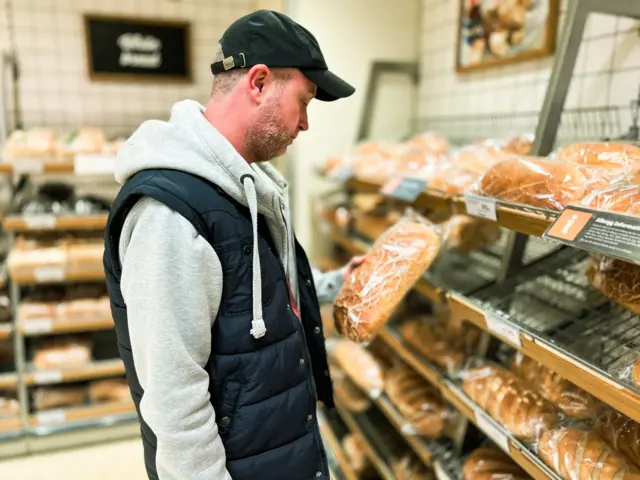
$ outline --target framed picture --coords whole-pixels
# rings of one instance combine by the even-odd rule
[[[128,17],[95,15],[87,14],[84,18],[86,53],[88,74],[91,80],[96,81],[147,82],[161,83],[168,82],[184,83],[192,81],[191,63],[190,26],[187,22]]]
[[[549,55],[555,51],[557,31],[559,0],[460,0],[459,26],[457,48],[456,71],[462,72],[522,61]]]

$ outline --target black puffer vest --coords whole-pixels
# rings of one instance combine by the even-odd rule
[[[309,263],[304,251],[296,241],[296,253],[299,284],[301,321],[292,309],[286,277],[263,217],[258,215],[258,238],[262,283],[262,310],[267,334],[257,339],[252,336],[252,263],[254,239],[249,209],[230,198],[218,187],[201,178],[180,171],[155,169],[139,172],[124,185],[112,206],[105,233],[104,264],[120,354],[124,362],[132,396],[140,419],[147,471],[150,479],[158,479],[155,465],[156,437],[140,414],[140,402],[144,393],[137,378],[128,330],[127,310],[120,288],[121,269],[118,247],[121,231],[127,214],[142,196],[152,197],[184,216],[213,247],[222,265],[224,287],[219,309],[212,331],[211,355],[206,368],[209,374],[211,399],[227,459],[227,468],[233,480],[304,480],[330,478],[316,415],[316,398],[330,407],[334,406],[318,303]]]

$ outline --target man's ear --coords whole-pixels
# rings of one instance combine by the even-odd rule
[[[247,76],[248,84],[248,92],[251,98],[257,103],[261,103],[269,77],[270,69],[265,65],[256,65],[251,68]]]

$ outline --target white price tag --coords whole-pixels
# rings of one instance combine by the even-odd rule
[[[74,171],[76,175],[109,175],[114,173],[115,167],[116,157],[112,155],[86,154],[79,154],[75,156],[74,163]]]
[[[52,331],[52,327],[53,321],[47,318],[43,318],[39,319],[35,319],[25,320],[23,323],[23,331],[28,334],[36,334],[49,333]]]
[[[14,174],[38,174],[43,173],[44,169],[44,161],[40,159],[34,158],[25,158],[23,159],[17,159],[12,162],[13,170]]]
[[[486,434],[491,440],[508,454],[509,454],[509,437],[482,409],[476,409],[475,414],[477,424],[480,430]]]
[[[51,229],[55,228],[56,224],[56,217],[52,215],[32,215],[23,217],[28,229],[36,229],[34,230],[43,229]]]
[[[435,475],[435,476],[437,480],[451,480],[451,478],[448,473],[444,468],[439,461],[435,461],[432,465]]]
[[[469,194],[465,194],[464,197],[467,213],[468,215],[476,217],[483,218],[494,221],[497,221],[496,201],[495,199]]]
[[[34,379],[35,383],[40,385],[61,383],[63,377],[62,372],[53,370],[51,371],[39,371],[34,373]]]
[[[485,318],[488,330],[501,338],[509,341],[513,345],[520,347],[522,346],[520,335],[520,331],[518,327],[511,325],[497,315],[490,312],[485,312]]]
[[[43,282],[60,281],[64,280],[65,276],[65,272],[63,268],[59,267],[39,267],[34,270],[34,275],[37,282]]]
[[[59,409],[57,410],[53,410],[41,412],[37,413],[37,416],[36,416],[38,424],[42,426],[48,425],[52,425],[61,424],[66,422],[66,411]]]

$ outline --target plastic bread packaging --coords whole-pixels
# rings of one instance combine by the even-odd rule
[[[551,156],[561,162],[565,162],[586,165],[602,169],[604,169],[606,176],[612,178],[621,177],[627,180],[631,180],[640,169],[640,147],[624,143],[605,142],[603,143],[592,142],[590,143],[576,143],[560,149]]]
[[[486,247],[498,241],[502,235],[502,231],[498,225],[494,222],[478,218],[471,217],[464,215],[455,215],[446,224],[447,230],[447,247],[458,251],[462,253],[468,253],[481,250]]]
[[[345,339],[341,339],[328,346],[329,354],[332,359],[356,385],[368,394],[370,398],[378,398],[384,389],[384,378],[383,369],[373,355],[363,346]]]
[[[392,467],[395,480],[435,480],[433,473],[426,467],[422,461],[412,454],[407,454],[393,462]]]
[[[368,410],[371,405],[371,401],[363,391],[351,381],[332,356],[329,360],[331,376],[333,384],[334,395],[345,408],[351,412],[357,414],[363,413]]]
[[[396,407],[407,423],[405,434],[415,434],[433,439],[438,438],[447,432],[447,427],[453,416],[452,412],[448,409],[439,392],[412,369],[402,362],[398,361],[394,367],[385,373],[385,391],[391,401]]]
[[[443,240],[442,229],[413,213],[407,213],[402,219],[377,238],[362,264],[345,280],[334,302],[334,315],[338,332],[356,342],[369,342],[386,323],[393,312],[407,293],[424,273],[436,258]]]
[[[450,147],[448,141],[443,137],[433,132],[423,132],[413,136],[408,143],[411,148],[418,149],[435,156],[442,156],[447,154]]]
[[[462,480],[527,480],[530,478],[524,470],[518,465],[505,453],[494,446],[488,447],[480,447],[474,450],[464,462],[462,472]]]
[[[18,400],[14,397],[6,395],[0,394],[0,419],[6,418],[13,417],[20,415],[20,404]]]
[[[481,174],[471,169],[466,168],[462,166],[451,163],[444,163],[429,170],[425,175],[425,180],[427,181],[429,189],[440,191],[447,196],[453,196],[462,194],[477,182]]]
[[[58,408],[78,406],[85,403],[87,391],[86,387],[80,386],[62,386],[60,387],[41,387],[36,390],[34,394],[34,406],[36,410],[46,410]]]
[[[638,467],[640,467],[640,424],[612,408],[605,408],[597,420],[595,430],[606,443],[619,453],[623,455],[633,462]]]
[[[576,386],[553,371],[518,351],[511,359],[510,366],[512,371],[535,387],[544,397],[559,408],[564,414],[577,419],[587,419],[596,418],[605,405],[590,394]]]
[[[18,161],[22,158],[47,157],[52,156],[54,152],[56,138],[55,134],[52,130],[44,128],[34,128],[27,130],[16,130],[11,133],[5,143],[3,150],[3,157],[7,160],[14,160]]]
[[[594,191],[589,194],[581,201],[581,205],[587,207],[599,210],[608,211],[628,215],[640,216],[640,185],[630,184],[620,184]]]
[[[490,363],[471,368],[460,375],[463,379],[463,391],[483,410],[504,427],[516,438],[523,440],[535,440],[542,431],[548,430],[556,425],[559,420],[558,413],[555,406],[536,391],[526,382],[512,372],[499,365]]]
[[[578,203],[593,190],[605,188],[610,185],[610,181],[605,178],[602,171],[588,166],[555,161],[536,157],[513,156],[498,163],[488,170],[476,186],[471,188],[469,192],[489,197],[505,202],[541,209],[559,211],[569,204]]]
[[[601,437],[594,432],[580,428],[560,427],[560,428],[543,431],[537,443],[537,449],[539,457],[564,480],[589,480],[597,478],[601,480],[640,480],[640,471],[630,461],[610,447]]]
[[[123,402],[131,400],[131,393],[126,379],[106,379],[91,382],[89,385],[89,397],[92,403],[97,403]]]
[[[34,356],[34,365],[37,369],[70,368],[86,365],[92,361],[91,343],[87,341],[70,338],[57,338],[53,339],[49,339],[36,349]]]
[[[373,465],[371,463],[362,444],[361,438],[351,433],[349,433],[342,438],[342,447],[346,455],[348,462],[355,472],[360,476],[368,476],[374,473]]]
[[[640,266],[626,262],[622,260],[607,256],[594,254],[590,256],[587,268],[587,278],[592,285],[611,300],[621,305],[634,313],[640,314]]]

